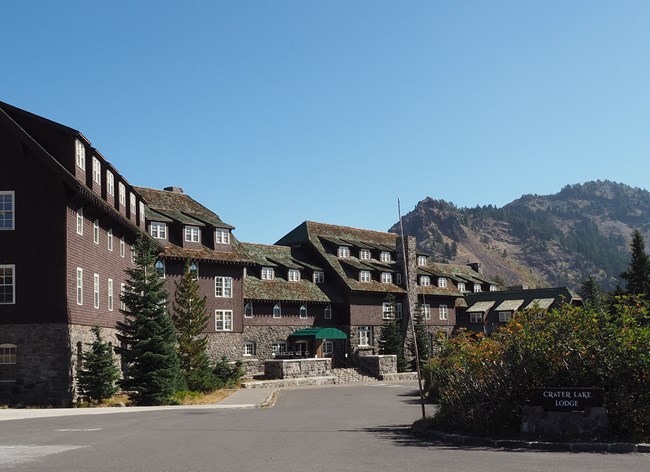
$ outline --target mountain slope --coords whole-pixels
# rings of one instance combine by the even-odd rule
[[[416,236],[421,249],[433,254],[435,259],[442,262],[465,263],[479,261],[487,275],[500,279],[507,285],[521,284],[536,287],[565,285],[575,289],[590,275],[595,276],[604,288],[611,290],[620,282],[619,275],[625,268],[629,260],[629,242],[632,229],[640,229],[647,241],[650,234],[650,191],[608,181],[596,181],[566,186],[557,194],[544,196],[526,195],[498,209],[491,205],[473,208],[459,208],[442,200],[435,200],[428,197],[417,204],[415,209],[403,217],[404,233]],[[396,223],[389,231],[398,232],[399,227]]]

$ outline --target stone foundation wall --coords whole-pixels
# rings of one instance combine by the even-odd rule
[[[358,356],[356,360],[359,366],[365,370],[371,375],[377,378],[383,378],[385,375],[397,373],[397,355],[368,355],[366,356]]]
[[[264,364],[264,373],[266,379],[289,379],[313,377],[322,377],[331,375],[332,365],[332,360],[328,358],[320,358],[318,359],[304,359],[274,360],[275,359],[266,360]]]
[[[0,333],[0,344],[16,344],[16,357],[15,380],[0,382],[0,404],[15,405],[35,405],[70,406],[72,399],[68,330],[65,324],[16,324],[12,325],[2,325]]]
[[[607,436],[609,432],[609,424],[608,413],[605,407],[596,407],[588,408],[583,412],[544,411],[542,406],[525,406],[522,411],[521,432],[537,434],[549,437],[567,437],[571,438],[586,437],[590,438]]]

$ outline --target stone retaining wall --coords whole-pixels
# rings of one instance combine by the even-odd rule
[[[397,374],[397,355],[365,355],[356,357],[356,361],[360,367],[376,378],[380,378],[388,374]]]
[[[289,379],[315,377],[331,376],[332,364],[332,360],[328,358],[317,358],[312,359],[295,359],[277,360],[273,359],[264,361],[264,373],[266,379]]]

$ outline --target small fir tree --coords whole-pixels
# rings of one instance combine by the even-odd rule
[[[422,368],[427,362],[430,356],[428,335],[425,317],[420,306],[418,306],[413,319],[414,325],[415,338],[409,342],[409,350],[412,356],[412,370],[417,371],[416,358],[416,349],[415,344],[417,341],[417,350],[420,361],[420,368]]]
[[[630,263],[627,270],[620,275],[627,283],[627,294],[638,295],[642,294],[647,298],[650,294],[650,258],[645,251],[645,243],[642,235],[639,230],[634,230],[632,238],[631,247],[632,254]]]
[[[121,298],[125,306],[125,321],[117,323],[118,332],[117,337],[122,345],[116,349],[126,367],[125,377],[120,383],[123,389],[130,392],[129,396],[134,403],[140,405],[157,405],[171,403],[173,395],[178,389],[180,377],[179,362],[175,344],[176,340],[175,328],[166,308],[167,293],[163,287],[163,281],[154,268],[158,252],[156,244],[147,235],[141,235],[134,245],[135,255],[135,267],[127,270],[128,278],[125,291]]]
[[[110,398],[115,394],[118,389],[116,383],[119,377],[119,370],[115,362],[110,344],[105,342],[102,338],[101,334],[101,330],[97,325],[91,329],[95,336],[95,340],[89,344],[90,350],[82,354],[81,361],[81,368],[77,376],[77,383],[81,397],[92,403],[97,403]]]
[[[401,320],[396,318],[396,307],[394,295],[390,295],[385,299],[387,300],[386,311],[383,316],[384,322],[380,333],[380,337],[378,342],[379,346],[379,353],[386,355],[396,355],[397,359],[397,368],[398,372],[404,372],[408,370],[408,364],[406,361],[404,353],[404,338],[401,332]]]
[[[607,296],[600,286],[597,280],[593,276],[589,276],[587,280],[583,282],[578,291],[583,300],[586,305],[589,305],[597,309],[604,309],[607,301]]]
[[[203,333],[209,319],[206,310],[206,296],[200,296],[198,280],[194,277],[195,272],[190,269],[192,263],[188,259],[185,264],[183,276],[180,283],[176,283],[174,299],[172,306],[172,319],[175,325],[178,344],[178,351],[181,371],[188,389],[205,392],[218,388],[218,382],[211,368],[210,361],[206,351],[208,340]]]

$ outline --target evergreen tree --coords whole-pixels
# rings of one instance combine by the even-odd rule
[[[212,371],[209,358],[206,351],[208,341],[203,332],[208,322],[208,315],[206,311],[206,296],[200,296],[198,282],[190,268],[190,261],[186,260],[183,276],[180,283],[176,283],[172,313],[172,319],[175,325],[178,344],[178,351],[181,371],[188,389],[205,392],[217,389],[218,381]]]
[[[606,299],[607,297],[605,292],[603,291],[598,282],[593,276],[589,276],[587,280],[582,284],[578,290],[579,295],[582,297],[585,304],[593,307],[599,309],[605,308]]]
[[[386,310],[383,317],[384,321],[380,334],[379,343],[379,353],[385,355],[397,355],[397,368],[398,372],[405,372],[408,368],[404,353],[404,338],[401,332],[401,321],[395,316],[396,312],[396,307],[394,295],[388,295],[387,300]]]
[[[418,305],[413,320],[414,324],[415,338],[409,342],[409,349],[412,356],[412,364],[411,366],[413,371],[417,371],[416,360],[416,355],[415,342],[417,342],[417,349],[421,368],[426,364],[430,356],[429,347],[429,342],[427,328],[424,314]]]
[[[645,251],[645,245],[643,237],[639,230],[634,230],[631,245],[632,254],[630,263],[627,270],[620,275],[627,283],[627,293],[629,294],[650,296],[650,259],[648,255]]]
[[[95,340],[89,344],[90,350],[82,354],[81,361],[82,365],[77,377],[78,388],[81,396],[90,402],[97,403],[110,398],[116,393],[117,389],[116,382],[119,377],[119,370],[115,362],[110,344],[105,342],[101,336],[101,330],[97,325],[91,329],[95,336]]]
[[[126,367],[125,377],[120,383],[123,389],[130,392],[130,397],[137,405],[150,405],[169,404],[179,385],[180,375],[179,362],[176,350],[175,328],[166,308],[167,293],[163,287],[163,281],[156,272],[154,265],[157,258],[158,249],[152,239],[142,234],[135,243],[135,268],[127,269],[128,279],[123,297],[125,321],[117,323],[118,339],[122,345],[116,349]]]

